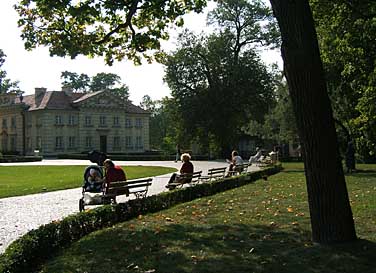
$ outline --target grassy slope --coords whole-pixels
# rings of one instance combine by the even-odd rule
[[[0,198],[30,194],[35,193],[80,187],[83,182],[83,174],[86,166],[0,166]],[[128,179],[153,176],[174,172],[176,169],[172,168],[158,167],[132,166],[124,166]]]
[[[270,177],[267,182],[260,180],[255,183],[210,197],[179,205],[165,211],[140,217],[134,220],[120,224],[114,227],[96,232],[80,240],[46,265],[42,272],[94,272],[193,272],[197,273],[214,272],[226,273],[259,272],[375,272],[376,260],[376,184],[376,166],[364,166],[374,172],[357,173],[346,177],[358,235],[362,239],[355,242],[334,246],[317,246],[310,241],[310,224],[304,174],[299,164],[285,164],[288,168],[280,174]]]

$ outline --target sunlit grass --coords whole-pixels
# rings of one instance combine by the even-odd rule
[[[82,186],[85,166],[0,166],[0,198],[23,195],[42,192],[59,190],[79,187]],[[159,175],[176,171],[177,170],[173,168],[142,166],[124,166],[128,179],[132,179]]]
[[[360,173],[346,176],[358,236],[363,240],[334,246],[319,246],[311,242],[310,223],[304,174],[302,164],[293,165],[285,164],[286,170],[276,175],[269,177],[267,181],[260,180],[248,185],[212,196],[195,200],[158,213],[150,214],[94,233],[85,237],[62,252],[45,266],[41,272],[88,272],[92,273],[107,272],[192,272],[196,273],[217,272],[231,273],[254,272],[352,272],[374,272],[376,257],[376,183],[376,165],[371,168],[374,172]]]

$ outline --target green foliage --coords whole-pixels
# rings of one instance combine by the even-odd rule
[[[92,92],[96,91],[107,90],[128,101],[129,93],[129,89],[126,85],[121,83],[121,77],[116,74],[112,73],[98,73],[91,78],[86,74],[82,73],[80,75],[74,72],[64,71],[61,74],[62,82],[62,86],[71,88],[73,91],[82,92]]]
[[[254,47],[260,44],[271,44],[279,39],[272,34],[272,28],[275,24],[271,17],[270,10],[258,1],[250,3],[243,1],[218,1],[218,6],[209,16],[209,23],[218,26],[217,33],[207,36],[197,36],[186,30],[179,36],[178,49],[164,59],[166,70],[165,80],[172,91],[174,107],[172,113],[177,123],[177,131],[180,139],[184,139],[200,143],[202,150],[210,151],[210,147],[218,147],[224,155],[237,144],[239,138],[242,134],[242,128],[251,120],[261,121],[274,102],[273,85],[273,76],[261,61]]]
[[[12,243],[0,257],[0,266],[1,272],[10,273],[32,272],[40,267],[41,263],[50,257],[60,249],[67,246],[93,231],[112,226],[117,223],[125,221],[143,214],[155,212],[165,209],[180,203],[185,202],[204,196],[209,196],[222,191],[235,188],[252,182],[260,178],[265,175],[271,175],[276,173],[281,169],[278,167],[274,167],[246,175],[234,177],[227,179],[195,186],[151,196],[144,199],[137,199],[112,206],[102,206],[102,207],[67,217],[60,221],[56,221],[31,231]]]
[[[190,144],[189,140],[188,142],[184,143],[183,139],[185,138],[179,133],[180,131],[178,128],[179,125],[176,121],[176,116],[177,110],[174,103],[172,99],[165,97],[160,100],[153,101],[148,95],[145,95],[140,105],[144,110],[148,110],[151,114],[149,126],[152,133],[150,136],[150,144],[152,149],[157,149],[162,151],[168,154],[175,153],[176,149],[176,143],[180,143],[188,146]]]
[[[89,89],[90,83],[90,77],[82,72],[80,75],[74,72],[64,71],[61,73],[62,85],[64,87],[68,87],[72,89],[73,91],[84,92],[88,92],[91,90]]]
[[[17,81],[11,81],[10,79],[6,78],[7,74],[7,72],[6,71],[2,69],[3,63],[4,65],[6,55],[4,54],[3,50],[0,49],[0,94],[8,93],[8,92],[20,94],[23,93],[19,88],[18,84],[20,83]]]
[[[328,81],[329,90],[336,118],[350,131],[351,137],[356,139],[357,149],[364,160],[375,158],[376,148],[376,133],[375,129],[376,117],[375,107],[376,103],[375,75],[376,45],[374,41],[376,30],[375,16],[376,12],[376,1],[342,1],[338,0],[332,1],[310,0],[316,23],[322,57]]]
[[[86,167],[87,166],[0,166],[0,198],[52,191],[79,187],[83,185],[83,173]],[[144,177],[150,177],[173,172],[174,168],[143,166],[125,166],[124,168],[128,179],[134,179]]]
[[[49,46],[50,55],[75,57],[80,54],[88,56],[104,56],[107,63],[111,65],[115,59],[119,61],[125,58],[132,60],[137,64],[141,63],[141,58],[145,57],[149,61],[155,56],[160,55],[160,40],[169,40],[168,28],[174,25],[181,26],[183,22],[181,16],[191,11],[200,13],[206,4],[206,0],[184,0],[150,1],[133,0],[119,1],[108,0],[102,1],[96,0],[74,1],[67,0],[63,1],[23,0],[14,6],[20,17],[18,24],[22,31],[21,37],[25,42],[26,49],[32,49],[39,45]]]
[[[257,129],[258,124],[256,124],[256,133],[257,132],[261,131],[260,136],[265,136],[269,139],[275,140],[276,143],[286,143],[295,142],[298,138],[298,134],[296,124],[295,116],[293,110],[291,99],[288,91],[288,87],[286,82],[281,73],[277,78],[276,82],[277,86],[276,91],[276,104],[266,116],[265,119],[265,123],[260,127],[263,129]],[[248,131],[254,132],[251,125]]]

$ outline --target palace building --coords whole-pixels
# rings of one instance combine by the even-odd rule
[[[128,153],[143,152],[149,149],[149,121],[150,113],[126,101],[107,91],[100,91],[89,93],[74,93],[69,89],[65,88],[61,91],[48,91],[44,88],[35,88],[35,93],[24,97],[13,94],[0,94],[0,153],[17,153],[23,155],[33,155],[37,152],[42,155],[51,156],[62,154],[77,153],[97,150],[107,153]]]

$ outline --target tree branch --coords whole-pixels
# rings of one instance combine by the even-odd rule
[[[138,2],[139,4],[140,0],[134,0],[129,8],[129,12],[126,17],[126,21],[124,23],[120,24],[114,29],[110,31],[100,40],[95,43],[98,44],[102,44],[108,41],[113,34],[118,32],[121,29],[129,27],[132,32],[132,39],[135,35],[135,31],[132,26],[131,21],[138,8]]]

